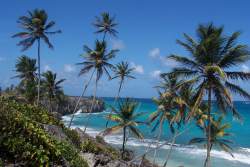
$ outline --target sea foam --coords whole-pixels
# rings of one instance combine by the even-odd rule
[[[235,148],[233,153],[234,157],[233,157],[225,151],[213,149],[211,152],[211,156],[217,158],[223,159],[234,162],[239,162],[241,163],[250,165],[250,148],[245,148],[241,147],[237,149],[236,150]],[[205,148],[201,148],[195,145],[185,145],[175,144],[173,147],[174,150],[181,154],[193,156],[198,157],[196,156],[205,157],[206,155],[206,150]],[[153,139],[149,139],[139,140],[135,138],[131,137],[127,142],[126,144],[130,146],[137,147],[143,147],[148,148],[146,147],[154,148],[163,144],[165,143],[162,141],[157,142],[157,140]],[[105,141],[108,143],[115,145],[121,145],[122,143],[122,135],[120,134],[116,134],[112,135],[109,135],[104,137]],[[101,134],[102,130],[98,129],[91,128],[87,128],[86,131],[90,136],[94,137],[100,134]],[[71,116],[64,116],[63,120],[66,125],[70,120]],[[172,143],[166,143],[168,144],[162,146],[161,149],[167,150],[170,149],[170,144]],[[74,118],[81,117],[83,113],[77,112],[77,113]],[[73,129],[78,127],[79,128],[83,130],[85,128],[82,126],[72,126]],[[104,114],[102,113],[94,113],[97,114]]]

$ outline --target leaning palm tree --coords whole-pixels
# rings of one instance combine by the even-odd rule
[[[174,75],[169,75],[165,76],[161,75],[162,80],[163,80],[160,85],[155,88],[159,88],[159,99],[155,98],[153,99],[154,101],[158,107],[158,109],[150,115],[149,120],[150,123],[156,122],[152,130],[153,131],[155,131],[158,127],[159,129],[158,139],[159,141],[162,134],[163,129],[163,125],[164,123],[168,123],[170,128],[170,130],[174,135],[175,137],[175,126],[180,127],[180,126],[184,121],[186,114],[186,109],[188,105],[180,94],[181,93],[180,91],[183,86],[187,84],[186,82],[180,79]],[[154,155],[154,161],[155,159],[156,153],[156,149]],[[173,141],[176,140],[174,136]],[[170,150],[169,154],[172,151]],[[166,161],[165,165],[168,162]]]
[[[125,146],[127,139],[127,133],[128,131],[136,137],[140,139],[143,139],[143,135],[142,134],[137,127],[138,125],[144,123],[142,122],[137,120],[143,113],[135,113],[137,106],[138,106],[136,102],[128,98],[127,98],[122,102],[120,102],[117,109],[113,107],[112,108],[112,109],[115,114],[108,115],[107,118],[108,119],[112,121],[117,123],[117,125],[115,125],[106,129],[103,133],[103,135],[107,135],[109,134],[118,132],[122,130],[123,131],[123,135],[122,154],[122,158],[124,158]]]
[[[31,103],[34,103],[36,96],[37,93],[36,88],[37,79],[36,72],[37,69],[36,64],[36,60],[34,59],[32,59],[26,56],[22,56],[20,57],[19,57],[15,66],[15,70],[17,73],[16,77],[21,79],[21,81],[19,85],[19,90],[24,96],[27,101]]]
[[[113,78],[111,79],[117,79],[118,77],[119,81],[119,87],[117,95],[115,99],[115,103],[117,101],[120,95],[120,92],[126,78],[135,79],[135,77],[130,74],[133,72],[134,68],[129,68],[129,66],[128,62],[121,61],[123,62],[119,63],[115,66],[114,73],[115,73]],[[106,127],[108,126],[109,120],[106,123]]]
[[[220,148],[231,155],[233,158],[232,149],[229,144],[232,144],[232,141],[225,138],[231,135],[230,133],[226,132],[226,130],[230,128],[230,124],[228,123],[224,123],[222,122],[223,118],[221,115],[217,120],[213,119],[211,119],[211,129],[210,136],[211,134],[210,141],[210,148],[208,149],[212,150],[213,146],[218,146],[216,147]],[[207,142],[207,138],[206,137],[204,138],[194,138],[190,140],[189,144],[194,144],[196,143],[201,144],[205,143],[206,146]],[[199,125],[198,125],[203,132],[208,132],[207,129],[208,128],[207,126],[203,127]],[[207,160],[208,159],[206,159],[205,164]]]
[[[43,78],[42,82],[42,86],[44,94],[49,100],[49,111],[52,111],[52,102],[60,100],[60,98],[63,93],[63,92],[62,88],[60,84],[65,81],[65,79],[61,79],[57,81],[57,74],[52,72],[53,71],[48,71],[42,74]]]
[[[20,37],[21,41],[16,45],[21,46],[22,46],[22,51],[24,51],[28,49],[36,42],[37,42],[38,55],[37,54],[38,70],[38,89],[37,104],[39,104],[40,98],[40,83],[41,79],[40,72],[40,41],[42,40],[47,44],[49,48],[53,49],[53,46],[50,41],[48,37],[48,35],[59,33],[61,32],[60,30],[54,31],[50,31],[51,28],[55,25],[55,21],[48,21],[48,16],[45,10],[36,9],[32,11],[29,11],[27,16],[21,16],[18,20],[18,22],[24,31],[18,33],[12,36],[13,37]]]
[[[185,34],[184,35],[186,42],[178,40],[176,41],[190,53],[190,57],[185,57],[177,55],[172,55],[168,57],[178,62],[180,66],[173,69],[173,71],[165,75],[174,74],[178,76],[183,76],[194,81],[195,85],[194,89],[197,89],[196,99],[191,114],[188,116],[191,117],[199,107],[206,93],[208,95],[207,100],[208,108],[207,131],[207,160],[205,166],[210,167],[210,145],[211,137],[210,132],[211,128],[211,124],[212,98],[216,99],[216,103],[222,112],[232,111],[235,116],[239,116],[233,105],[232,98],[230,92],[236,93],[246,98],[250,99],[250,95],[238,85],[230,81],[235,80],[250,80],[250,73],[239,71],[230,71],[232,68],[244,63],[250,58],[250,54],[247,45],[237,44],[237,40],[240,34],[238,31],[229,36],[223,35],[223,27],[216,27],[212,24],[207,25],[199,25],[197,32],[198,39],[196,40]]]
[[[118,31],[115,29],[118,24],[115,21],[115,17],[110,17],[109,13],[108,13],[105,12],[101,14],[101,17],[96,17],[96,21],[93,24],[95,28],[97,28],[96,34],[97,33],[101,33],[105,34],[103,36],[103,40],[105,40],[106,34],[110,34],[112,36],[117,36]]]
[[[106,43],[105,41],[101,41],[101,42],[97,40],[95,43],[95,49],[93,50],[88,47],[85,44],[84,49],[86,53],[87,54],[83,55],[84,60],[82,63],[78,63],[78,65],[83,65],[83,68],[81,69],[79,74],[80,76],[92,71],[90,78],[86,84],[83,91],[82,95],[80,96],[79,97],[73,112],[71,119],[69,123],[69,127],[71,126],[74,116],[75,112],[77,111],[80,100],[84,95],[87,88],[91,81],[94,74],[96,74],[95,83],[94,95],[91,107],[90,112],[92,112],[93,103],[95,103],[96,99],[96,92],[98,84],[98,83],[104,72],[111,79],[109,72],[110,69],[114,69],[113,65],[108,62],[115,57],[118,50],[112,50],[108,52],[107,49]],[[85,128],[86,130],[86,125]]]

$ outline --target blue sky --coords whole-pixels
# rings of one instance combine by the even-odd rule
[[[127,61],[136,68],[135,76],[137,80],[128,80],[121,94],[122,96],[143,97],[149,97],[156,96],[156,92],[153,87],[159,82],[157,75],[161,72],[166,72],[176,65],[175,63],[165,59],[166,56],[172,53],[183,55],[187,55],[183,48],[176,44],[176,39],[181,39],[184,32],[194,36],[197,25],[203,23],[213,22],[217,25],[224,25],[227,34],[237,30],[243,32],[239,42],[250,45],[250,1],[242,0],[235,1],[231,0],[211,0],[207,1],[195,0],[182,1],[180,0],[170,1],[164,0],[160,1],[138,0],[76,0],[72,1],[52,0],[45,0],[41,1],[35,0],[7,0],[1,1],[0,12],[1,23],[0,30],[0,87],[6,87],[12,83],[16,84],[19,80],[10,78],[15,76],[14,67],[17,57],[24,54],[31,57],[36,58],[36,46],[22,53],[17,45],[18,39],[12,39],[11,36],[20,30],[16,22],[19,16],[25,15],[27,11],[37,8],[45,9],[49,15],[49,19],[57,21],[55,29],[59,28],[64,33],[50,37],[51,41],[54,45],[55,49],[50,51],[45,45],[42,45],[42,71],[50,69],[58,73],[59,77],[68,79],[64,84],[65,93],[73,95],[79,95],[88,76],[82,77],[78,77],[79,67],[75,66],[76,63],[81,62],[80,54],[83,53],[82,46],[85,44],[92,47],[96,39],[101,38],[101,36],[94,34],[95,29],[91,24],[100,13],[106,11],[113,15],[116,15],[116,19],[119,24],[118,29],[119,33],[117,38],[109,38],[108,41],[110,48],[119,48],[120,52],[114,60],[113,64],[123,60]],[[104,77],[99,84],[98,96],[115,96],[118,86],[117,81],[109,81]],[[248,63],[237,68],[240,69],[248,70],[250,64]],[[239,83],[245,88],[250,90],[249,82]],[[91,95],[93,87],[92,85],[86,94]]]

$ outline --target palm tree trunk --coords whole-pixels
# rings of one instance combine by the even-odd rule
[[[161,135],[162,135],[162,130],[163,122],[161,121],[160,125],[160,129],[157,139],[157,143],[156,148],[158,148]],[[153,166],[155,164],[155,160],[157,151],[159,149],[155,149],[154,153],[153,162]]]
[[[83,91],[81,95],[80,97],[79,95],[79,97],[76,104],[71,118],[68,128],[70,128],[73,120],[74,118],[75,113],[77,110],[77,108],[79,104],[81,99],[84,95],[92,79],[95,72],[95,70],[94,70],[91,75],[91,76],[89,80],[85,86]]]
[[[40,38],[38,38],[38,61],[37,59],[38,63],[38,94],[37,101],[37,105],[39,105],[40,101],[40,85],[41,79],[40,64]]]
[[[122,160],[124,157],[125,150],[126,136],[126,125],[123,129],[123,139],[122,152]]]
[[[206,158],[204,165],[205,166],[208,162],[208,158]],[[211,144],[210,148],[210,152],[211,152],[212,146],[214,144]]]
[[[123,84],[123,80],[121,80],[118,91],[118,93],[115,99],[114,103],[113,107],[114,106],[119,98],[120,92]],[[106,129],[108,127],[109,119],[108,119],[106,123]],[[113,113],[112,109],[111,111],[111,115]]]
[[[169,152],[168,152],[166,160],[163,166],[164,167],[166,167],[171,154],[173,147],[174,144],[177,136],[177,133],[175,132],[171,143]]]
[[[206,160],[204,166],[207,167],[211,167],[210,157],[211,145],[211,96],[212,92],[211,87],[209,87],[208,98],[208,120],[207,127],[208,125],[207,134],[207,155]]]
[[[90,117],[89,113],[90,114],[91,114],[94,106],[95,106],[96,102],[96,95],[98,82],[97,77],[95,83],[94,95],[91,106],[88,116],[84,130],[84,134],[85,133],[89,123]]]

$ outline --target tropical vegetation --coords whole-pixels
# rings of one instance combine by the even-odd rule
[[[37,89],[38,87],[37,94],[38,92],[37,99],[37,104],[39,104],[40,100],[40,86],[41,80],[40,53],[40,44],[42,39],[49,48],[53,49],[53,46],[48,37],[48,35],[52,35],[54,34],[61,33],[61,30],[51,31],[51,27],[52,29],[55,25],[55,21],[48,21],[48,16],[45,10],[40,9],[36,9],[32,11],[28,11],[28,14],[24,16],[19,17],[18,22],[18,23],[23,30],[23,31],[19,32],[12,36],[13,38],[17,37],[21,38],[21,40],[17,45],[22,47],[22,51],[24,51],[28,49],[36,42],[37,42],[37,53],[38,73],[38,84]]]
[[[209,167],[211,166],[210,161],[211,135],[211,126],[212,98],[214,99],[219,108],[219,112],[226,113],[230,111],[237,117],[240,117],[234,106],[231,93],[238,94],[245,98],[250,99],[250,94],[238,85],[232,82],[234,80],[250,80],[250,73],[241,71],[231,71],[233,67],[244,63],[249,60],[250,54],[246,45],[238,44],[237,40],[240,34],[238,31],[228,36],[224,35],[224,27],[217,27],[212,24],[207,25],[199,25],[197,29],[197,40],[184,33],[185,42],[177,40],[177,43],[184,47],[190,54],[190,56],[180,56],[174,54],[168,57],[178,62],[180,66],[173,69],[174,70],[168,74],[184,77],[195,85],[196,93],[195,103],[192,107],[189,117],[191,117],[198,109],[207,94],[208,117],[206,121],[207,127],[207,157],[205,166]]]
[[[132,99],[126,98],[125,100],[120,102],[118,108],[119,109],[112,107],[114,114],[110,115],[107,116],[107,120],[108,119],[117,123],[117,124],[113,126],[106,129],[103,133],[104,136],[113,133],[115,133],[121,130],[123,131],[122,154],[122,157],[124,157],[126,141],[127,141],[127,133],[129,132],[139,139],[143,139],[143,135],[137,127],[139,124],[143,124],[144,123],[140,121],[139,122],[138,117],[145,113],[135,113],[138,104],[134,101]]]
[[[119,50],[113,49],[109,45],[107,34],[112,38],[117,37],[117,24],[115,17],[106,12],[101,13],[94,21],[95,33],[103,35],[101,40],[96,39],[93,48],[85,44],[83,48],[84,52],[81,56],[82,62],[75,64],[80,67],[79,76],[88,77],[84,85],[82,94],[74,100],[71,118],[67,127],[62,123],[60,114],[61,106],[68,105],[71,97],[66,95],[63,90],[64,79],[59,79],[57,74],[51,70],[41,73],[40,58],[40,51],[41,39],[50,48],[54,48],[49,39],[49,35],[60,33],[60,30],[54,31],[50,30],[55,26],[55,21],[48,21],[48,16],[45,10],[36,9],[19,18],[18,23],[24,31],[12,35],[21,39],[17,45],[22,47],[22,52],[30,48],[37,42],[37,60],[24,55],[18,57],[15,66],[16,75],[12,78],[18,78],[20,82],[16,86],[12,85],[4,90],[0,89],[0,166],[10,163],[21,166],[60,166],[87,167],[88,163],[84,158],[83,154],[90,154],[107,156],[114,160],[121,159],[128,162],[133,161],[125,156],[127,149],[126,144],[132,135],[140,140],[144,138],[140,130],[141,125],[150,126],[152,132],[158,132],[157,137],[158,141],[154,150],[153,164],[155,162],[156,154],[160,146],[160,140],[169,140],[162,134],[168,132],[171,137],[170,148],[163,163],[163,167],[167,166],[174,145],[181,129],[185,128],[188,124],[192,124],[200,129],[203,136],[192,138],[188,144],[204,144],[206,148],[206,156],[203,167],[211,167],[211,150],[216,147],[221,149],[233,156],[233,150],[230,146],[231,142],[229,132],[230,124],[226,122],[224,118],[227,113],[231,112],[236,118],[241,119],[233,100],[233,95],[237,94],[249,100],[250,94],[236,83],[241,80],[246,81],[250,80],[250,72],[241,71],[238,67],[250,60],[250,52],[247,45],[237,42],[241,32],[234,32],[228,36],[224,31],[224,27],[218,27],[211,23],[198,25],[197,31],[197,38],[193,38],[184,32],[184,41],[177,40],[178,44],[182,46],[189,54],[188,56],[181,56],[177,54],[172,54],[166,58],[177,61],[178,65],[168,72],[160,74],[160,84],[155,87],[159,95],[153,99],[157,109],[144,121],[141,116],[147,112],[137,112],[138,102],[131,98],[120,98],[121,91],[127,79],[135,79],[134,70],[126,60],[115,65],[112,61],[117,55]],[[118,79],[118,89],[112,106],[110,106],[111,113],[106,115],[106,127],[103,131],[102,136],[90,137],[85,133],[89,122],[90,116],[98,102],[97,97],[98,84],[104,75],[108,76],[109,82]],[[83,98],[86,94],[87,89],[92,86],[94,90],[91,103],[84,131],[70,129],[75,115]],[[122,132],[122,147],[120,152],[104,142],[103,136]],[[94,166],[105,162],[99,160]],[[148,151],[141,157],[143,161]],[[108,127],[109,121],[111,125]]]
[[[135,78],[131,73],[133,72],[134,68],[130,68],[128,62],[126,62],[122,61],[122,62],[117,64],[114,69],[113,72],[114,70],[114,77],[113,75],[112,79],[119,79],[119,86],[117,96],[115,98],[115,102],[113,103],[117,103],[116,102],[119,98],[122,86],[123,86],[125,79],[135,79]],[[108,126],[109,120],[106,123],[106,127]]]

